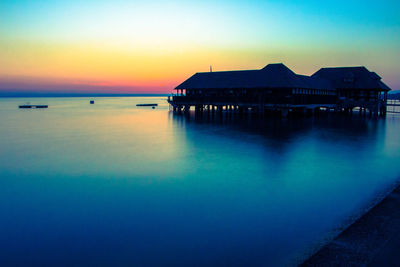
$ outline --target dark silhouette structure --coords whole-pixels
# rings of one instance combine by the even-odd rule
[[[353,108],[359,107],[361,112],[369,110],[371,114],[386,114],[386,108],[387,92],[391,89],[383,83],[377,74],[369,71],[364,67],[323,68],[310,76],[296,74],[282,63],[270,64],[259,70],[230,71],[197,73],[176,87],[177,94],[167,99],[172,106],[175,112],[189,111],[192,106],[197,112],[208,111],[219,111],[223,110],[245,112],[251,111],[259,113],[263,113],[268,110],[277,111],[285,116],[290,112],[308,112],[312,113],[321,109],[345,112],[351,112]]]
[[[386,113],[387,92],[391,90],[388,86],[381,81],[381,77],[374,72],[371,72],[364,67],[340,67],[336,68],[322,68],[310,77],[317,77],[323,79],[328,80],[336,90],[337,98],[337,104],[339,109],[352,109],[355,107],[359,107],[363,109],[367,109],[371,112],[376,113]]]

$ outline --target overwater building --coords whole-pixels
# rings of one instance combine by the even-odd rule
[[[193,106],[199,113],[205,110],[212,111],[220,111],[224,110],[246,112],[250,110],[254,112],[263,113],[267,111],[277,111],[285,115],[289,112],[313,112],[321,109],[350,112],[354,107],[359,107],[361,111],[368,111],[375,114],[385,114],[386,108],[387,92],[391,89],[381,81],[381,77],[363,67],[323,68],[310,76],[296,74],[283,64],[270,64],[259,70],[226,71],[216,72],[203,72],[195,74],[176,87],[177,94],[167,99],[176,112],[187,111]]]

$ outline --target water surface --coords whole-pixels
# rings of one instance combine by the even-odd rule
[[[279,265],[294,264],[335,234],[341,227],[360,214],[375,199],[394,186],[400,176],[400,115],[389,115],[384,120],[354,115],[350,117],[321,116],[317,118],[293,119],[242,119],[229,116],[200,118],[175,115],[170,112],[164,98],[125,98],[95,98],[95,105],[89,105],[89,98],[1,98],[0,104],[0,264],[131,265]],[[34,104],[49,104],[49,110],[19,110],[17,106],[28,101]],[[155,103],[159,103],[158,108],[136,107],[136,103]]]

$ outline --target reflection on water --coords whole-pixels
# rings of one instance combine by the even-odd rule
[[[295,120],[244,118],[232,116],[201,117],[176,115],[169,112],[166,102],[161,98],[97,98],[92,106],[87,98],[49,98],[45,99],[0,99],[0,216],[0,260],[2,264],[121,264],[125,265],[252,264],[277,265],[292,264],[332,235],[353,216],[358,214],[377,196],[392,187],[400,176],[400,116],[390,115],[385,119],[372,119],[355,115],[348,117],[325,116]],[[27,101],[48,104],[49,110],[17,110],[17,105]],[[155,103],[160,103],[156,109],[135,107],[136,103]]]

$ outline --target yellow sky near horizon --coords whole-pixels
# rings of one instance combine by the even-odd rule
[[[390,87],[400,87],[399,69],[400,55],[398,32],[400,28],[397,21],[387,22],[370,10],[362,17],[344,13],[340,16],[333,11],[309,4],[302,6],[297,4],[272,2],[254,2],[248,4],[226,1],[211,3],[152,2],[148,4],[122,1],[119,5],[101,1],[97,4],[85,0],[80,6],[75,3],[66,3],[17,1],[16,3],[0,3],[0,14],[3,18],[0,22],[0,89],[49,89],[60,90],[102,87],[113,92],[143,89],[150,91],[168,92],[174,87],[196,72],[208,71],[211,64],[214,71],[249,69],[258,69],[270,63],[282,62],[297,73],[310,75],[322,67],[335,66],[356,66],[363,65],[379,74]],[[350,11],[358,6],[357,2],[348,4]],[[368,24],[369,18],[375,18],[374,24]],[[387,8],[383,5],[375,8]]]

